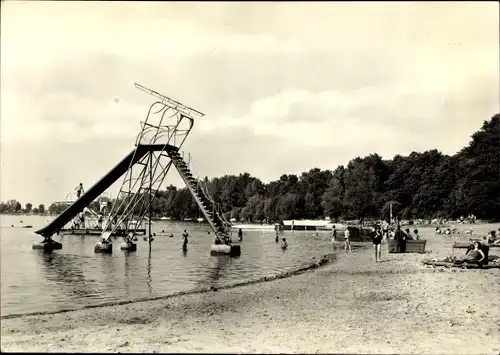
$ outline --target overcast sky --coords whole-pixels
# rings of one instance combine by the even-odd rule
[[[277,179],[282,173],[300,173],[314,167],[331,170],[353,158],[376,152],[385,158],[436,148],[447,154],[453,154],[467,144],[472,133],[499,110],[499,7],[497,2],[399,3],[236,3],[30,2],[2,1],[1,36],[1,200],[15,199],[36,204],[61,200],[81,182],[87,187],[91,186],[132,149],[139,127],[153,99],[132,85],[138,82],[204,112],[207,116],[197,121],[184,149],[192,154],[195,173],[210,177],[247,172],[265,181]],[[165,182],[181,185],[176,171]]]

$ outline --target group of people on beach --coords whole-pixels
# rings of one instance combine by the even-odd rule
[[[420,238],[417,228],[413,230],[413,235],[408,227],[403,233],[399,224],[398,223],[395,230],[390,230],[388,223],[384,221],[385,223],[378,224],[372,227],[370,231],[370,238],[373,244],[374,258],[375,263],[381,261],[381,246],[388,238],[396,241],[396,253],[404,253],[406,250],[406,240],[419,240]],[[343,231],[344,237],[344,248],[345,252],[352,252],[350,236],[351,233],[348,224]],[[331,242],[334,248],[336,247],[337,230],[335,224],[332,229],[332,237]]]
[[[343,230],[344,234],[344,247],[346,254],[348,251],[352,253],[352,249],[350,241],[350,235],[349,226],[345,226],[347,227]],[[336,244],[337,230],[335,225],[333,225],[332,230],[332,237],[331,242],[334,249],[336,248]]]

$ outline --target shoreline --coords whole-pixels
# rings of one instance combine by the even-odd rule
[[[132,300],[103,302],[101,303],[90,305],[86,305],[76,308],[62,309],[50,311],[39,311],[24,313],[14,313],[0,316],[0,320],[13,319],[34,316],[38,316],[51,315],[63,313],[74,312],[87,309],[109,307],[146,302],[151,301],[166,300],[172,298],[188,295],[201,294],[209,292],[213,292],[213,288],[204,288],[186,291],[182,291],[167,295],[134,299]],[[240,287],[277,280],[294,276],[313,270],[326,265],[336,260],[336,253],[330,253],[322,256],[318,262],[314,262],[308,265],[289,271],[284,272],[271,276],[264,276],[256,279],[234,283],[217,287],[216,290],[222,290]],[[358,248],[363,250],[367,246],[362,246]]]
[[[382,246],[382,262],[375,263],[369,243],[346,254],[342,248],[336,250],[334,260],[290,276],[272,277],[272,282],[252,281],[246,285],[221,287],[215,292],[204,292],[187,294],[155,300],[89,309],[81,309],[71,312],[2,319],[2,351],[83,352],[142,352],[191,353],[195,352],[264,353],[331,353],[498,354],[500,350],[500,274],[497,270],[469,270],[434,268],[423,265],[420,261],[431,253],[434,258],[446,256],[452,241],[440,235],[433,236],[430,229],[426,233],[429,246],[426,254],[387,254],[387,244]]]

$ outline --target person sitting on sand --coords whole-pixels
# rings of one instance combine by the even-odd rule
[[[494,244],[500,244],[500,238],[495,232],[495,240],[491,243]],[[500,236],[500,227],[498,230],[499,233],[498,233]]]
[[[350,233],[348,225],[344,231],[344,243],[345,250],[346,254],[349,248],[349,252],[353,253],[352,252],[352,250],[350,240]]]
[[[412,238],[410,230],[408,227],[407,229],[405,229],[406,234],[405,238],[408,240],[409,238],[409,240],[413,240],[413,236]]]
[[[286,250],[288,245],[286,239],[287,238],[282,238],[281,248],[284,250],[285,248]]]
[[[416,240],[420,240],[420,237],[418,233],[418,229],[414,229],[415,239]]]
[[[458,263],[464,263],[462,262],[472,263],[476,263],[481,264],[485,258],[485,254],[484,253],[481,249],[481,243],[476,241],[471,248],[468,249],[464,258],[460,260],[457,260]]]
[[[493,244],[496,240],[497,239],[496,236],[496,231],[494,230],[492,231],[490,231],[488,239],[488,243],[491,244]]]

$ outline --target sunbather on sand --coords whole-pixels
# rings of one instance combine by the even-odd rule
[[[481,264],[485,258],[485,254],[484,253],[481,249],[481,244],[477,241],[473,243],[473,248],[469,249],[466,253],[465,257],[456,261],[457,263],[461,263],[465,262],[470,263],[474,263]]]

